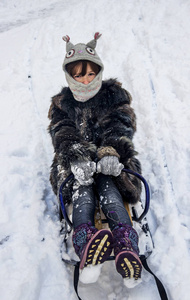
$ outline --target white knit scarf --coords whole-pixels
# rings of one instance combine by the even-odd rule
[[[68,72],[65,73],[66,79],[68,83],[69,87],[72,92],[75,99],[76,100],[80,102],[85,102],[87,101],[96,95],[99,91],[102,85],[102,70],[100,70],[100,71],[93,80],[93,81],[86,85],[82,83],[77,81],[70,76]]]

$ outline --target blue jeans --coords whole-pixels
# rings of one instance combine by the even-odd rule
[[[78,226],[82,224],[88,223],[90,222],[94,226],[94,217],[96,206],[96,200],[98,196],[100,204],[102,210],[107,219],[110,229],[112,230],[120,223],[127,224],[132,226],[130,218],[127,211],[124,206],[122,197],[110,176],[101,174],[98,174],[95,179],[95,183],[91,185],[87,186],[79,186],[73,193],[73,220],[74,230]]]

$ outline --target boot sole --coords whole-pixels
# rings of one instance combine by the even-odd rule
[[[125,251],[121,252],[117,255],[115,260],[117,272],[120,273],[123,278],[133,278],[136,280],[140,278],[141,276],[142,265],[140,260],[138,256],[132,252],[130,251]]]
[[[87,245],[84,252],[83,257],[80,264],[80,269],[82,269],[88,265],[95,265],[103,263],[110,255],[112,251],[112,247],[113,239],[112,233],[108,230],[103,229],[98,231],[97,231]]]

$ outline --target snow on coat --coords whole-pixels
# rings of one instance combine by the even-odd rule
[[[91,160],[96,162],[103,157],[107,155],[114,155],[118,157],[120,161],[126,167],[141,174],[141,168],[140,163],[136,157],[137,152],[135,151],[132,141],[133,136],[136,130],[136,116],[131,106],[130,106],[132,99],[129,93],[114,79],[103,81],[101,90],[92,98],[84,103],[76,101],[68,87],[64,87],[61,92],[52,98],[52,103],[49,110],[49,117],[51,121],[48,129],[51,136],[55,152],[51,170],[50,179],[53,189],[56,195],[60,185],[63,181],[71,172],[70,163],[77,161],[86,161]],[[123,172],[117,177],[113,177],[113,179],[123,197],[123,200],[129,203],[135,203],[139,200],[141,192],[141,184],[138,178]],[[63,190],[63,199],[66,204],[70,204],[72,197],[72,182],[71,180]]]

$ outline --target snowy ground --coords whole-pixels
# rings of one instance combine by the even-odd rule
[[[48,180],[53,151],[47,131],[48,122],[47,115],[51,97],[58,92],[66,83],[61,67],[65,52],[65,44],[62,40],[63,35],[68,34],[74,44],[80,42],[89,42],[97,30],[103,34],[98,43],[97,50],[105,65],[104,78],[117,77],[132,94],[134,107],[138,118],[138,130],[134,140],[143,168],[143,175],[148,180],[151,191],[151,207],[148,217],[155,244],[155,248],[149,260],[150,267],[164,283],[170,300],[189,300],[190,288],[189,282],[190,272],[190,207],[189,203],[190,187],[189,181],[190,173],[190,154],[189,115],[190,103],[189,99],[190,61],[190,0],[141,0],[84,0],[80,1],[72,0],[19,0],[1,0],[0,5],[0,88],[1,97],[0,106],[1,115],[0,140],[1,149],[0,157],[0,300],[77,300],[72,284],[73,269],[61,263],[60,252],[61,240],[59,236],[60,225],[56,212],[56,201]],[[125,300],[160,300],[153,277],[143,270],[142,284],[131,290],[126,289],[119,274],[115,272],[114,263],[105,262],[103,272],[97,284],[85,285],[80,284],[79,291],[82,299]]]

